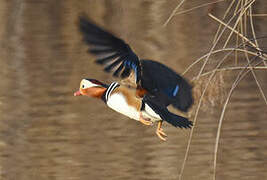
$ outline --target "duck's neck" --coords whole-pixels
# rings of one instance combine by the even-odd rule
[[[104,102],[107,103],[108,99],[108,98],[113,91],[115,89],[120,86],[119,83],[115,82],[112,83],[108,86],[107,87],[105,91],[102,95],[101,97]]]
[[[102,98],[102,97],[106,91],[108,89],[104,87],[100,87],[102,88],[96,88],[92,96],[95,98],[100,98],[98,99]]]
[[[80,90],[82,95],[85,95],[89,97],[98,98],[102,98],[102,97],[106,91],[108,89],[104,87],[91,87],[93,88],[83,89]]]

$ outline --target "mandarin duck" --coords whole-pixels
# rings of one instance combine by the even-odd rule
[[[105,66],[104,71],[109,72],[113,71],[113,76],[122,78],[122,82],[113,82],[108,85],[97,80],[93,79],[82,79],[80,83],[80,87],[78,91],[74,93],[74,96],[78,96],[82,95],[101,99],[110,108],[130,118],[138,121],[146,125],[151,125],[156,122],[157,126],[156,133],[160,139],[165,141],[167,136],[163,131],[162,126],[164,120],[175,127],[186,128],[191,128],[192,124],[193,123],[186,118],[175,114],[166,109],[170,105],[186,113],[193,103],[191,86],[187,81],[175,72],[166,66],[156,61],[139,59],[137,55],[133,51],[122,39],[116,37],[112,34],[96,25],[86,17],[80,17],[79,26],[84,41],[89,47],[88,52],[96,56],[96,63]]]

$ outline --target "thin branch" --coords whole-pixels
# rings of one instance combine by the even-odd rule
[[[182,0],[176,7],[166,21],[163,25],[165,28],[166,26],[175,14],[177,11],[185,1],[186,0]]]
[[[232,85],[232,86],[228,94],[228,96],[224,104],[223,108],[219,121],[217,132],[215,144],[214,153],[214,157],[213,168],[214,166],[213,180],[216,180],[216,170],[217,160],[218,148],[220,135],[222,124],[222,122],[225,112],[227,106],[234,89],[236,88],[238,84],[245,76],[251,70],[249,70],[242,75],[242,73],[247,69],[243,69],[238,75],[236,79]],[[258,57],[256,55],[255,59],[251,60],[251,62],[250,63]]]
[[[258,66],[256,67],[230,67],[222,68],[214,70],[201,74],[200,78],[201,77],[203,77],[208,75],[214,72],[214,71],[219,72],[225,71],[236,70],[248,69],[249,70],[253,69],[256,70],[267,70],[267,67],[265,66]],[[196,80],[197,78],[198,77],[193,77],[192,80]]]
[[[220,52],[229,51],[238,51],[243,52],[247,51],[248,53],[252,55],[257,56],[258,54],[251,51],[246,50],[238,48],[226,48],[217,50],[211,52],[211,54],[215,54]],[[191,68],[205,58],[210,54],[208,53],[199,58],[191,64],[189,66],[182,74],[183,75],[188,72]],[[263,57],[259,57],[262,58],[264,60],[266,59]]]
[[[262,88],[254,70],[252,69],[251,68],[251,72],[259,89],[261,95],[266,105],[267,105],[267,100]],[[254,32],[253,20],[251,16],[250,17],[250,21],[252,33],[254,38],[256,38],[255,31]],[[246,58],[249,64],[249,58],[247,53],[245,53],[246,57]],[[258,44],[257,39],[255,39],[255,44],[258,48]],[[249,11],[249,13],[252,13],[252,9],[250,6]],[[263,62],[266,67],[266,63],[264,60]],[[253,67],[250,64],[248,65],[251,67]],[[246,16],[245,17],[246,19]]]
[[[232,30],[236,29],[236,28],[238,24],[238,23],[242,17],[246,12],[249,7],[251,7],[251,6],[255,1],[256,0],[252,0],[251,2],[246,5],[244,5],[242,6],[241,11],[236,21],[236,22],[231,30],[231,31],[226,41],[225,42],[224,46],[223,47],[225,48],[227,46],[228,42],[230,39],[234,31]],[[243,8],[243,12],[242,10]]]
[[[224,14],[223,18],[222,19],[224,20],[232,7],[235,2],[236,1],[231,1],[231,2],[226,11]],[[216,42],[218,35],[220,31],[222,25],[220,24],[217,30],[213,40],[213,44]],[[238,5],[239,3],[241,1],[238,1]]]
[[[204,62],[198,74],[198,79],[199,77],[202,73],[208,61],[210,56],[212,53],[212,52],[216,46],[222,36],[222,35],[226,29],[226,27],[224,27],[218,37],[216,41],[211,48],[209,53]],[[234,16],[232,16],[228,22],[227,25],[236,17]],[[254,0],[250,3],[248,4],[246,5],[249,6],[255,1]],[[237,12],[239,12],[243,9],[241,9]]]
[[[234,32],[239,36],[250,44],[255,48],[258,50],[257,46],[247,38],[240,33],[236,30],[231,27],[220,20],[211,14],[209,13],[208,15],[213,19],[217,21],[221,24],[228,28],[229,29]]]
[[[191,145],[194,129],[195,126],[196,128],[198,114],[203,100],[204,96],[209,85],[216,72],[215,70],[209,77],[209,78],[203,91],[199,100],[199,102],[196,111],[195,116],[193,122],[194,125],[191,130],[190,135],[187,146],[186,152],[183,163],[181,169],[179,177],[179,180],[183,179],[182,178],[183,173],[187,158],[188,158],[188,156],[190,148],[190,143]],[[225,55],[223,59],[219,62],[215,68],[216,71],[223,63],[226,59],[233,51],[231,51]]]
[[[194,7],[193,8],[182,11],[179,12],[175,14],[175,16],[178,15],[186,13],[194,10],[197,9],[204,7],[209,5],[214,4],[225,1],[227,0],[218,0],[218,1],[207,3]]]
[[[247,16],[259,17],[263,17],[267,16],[267,14],[251,14]]]
[[[253,20],[252,16],[250,16],[250,20],[251,28],[255,43],[256,47],[260,47],[259,46],[258,42],[256,38],[256,34],[254,28]],[[252,14],[252,8],[249,9],[249,14]],[[264,65],[267,66],[267,64],[264,60]]]

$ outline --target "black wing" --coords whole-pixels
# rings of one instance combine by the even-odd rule
[[[188,111],[192,104],[193,104],[192,89],[191,85],[182,77],[172,70],[166,66],[158,62],[150,60],[141,60],[140,62],[142,67],[141,86],[157,97],[160,102],[166,106],[170,105],[170,104],[184,112]]]
[[[93,23],[87,18],[83,16],[84,17],[80,17],[80,30],[82,33],[84,41],[89,45],[89,52],[97,56],[96,64],[97,63],[105,66],[104,71],[109,72],[115,70],[113,74],[115,76],[119,76],[123,78],[128,77],[132,69],[135,73],[136,82],[138,82],[140,78],[140,63],[138,57],[124,41],[116,37],[112,34],[102,29]]]
[[[176,127],[185,128],[192,128],[190,127],[194,124],[186,118],[172,113],[168,111],[168,109],[162,104],[162,100],[157,96],[149,95],[145,95],[143,99],[143,102],[153,109],[161,118],[163,120],[167,122]]]

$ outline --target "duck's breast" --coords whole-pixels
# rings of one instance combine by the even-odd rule
[[[122,93],[112,93],[108,99],[107,104],[111,109],[112,109],[122,114],[131,118],[132,119],[139,120],[139,111],[133,106],[128,104],[126,99],[125,96],[124,97]]]

